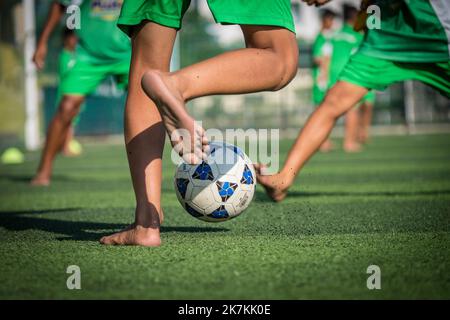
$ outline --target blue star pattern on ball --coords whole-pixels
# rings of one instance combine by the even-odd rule
[[[203,162],[199,165],[198,165],[193,175],[192,176],[193,179],[206,180],[214,180],[211,167],[205,162]]]
[[[254,183],[254,179],[251,171],[247,165],[246,164],[243,173],[243,175],[240,182],[244,184],[248,184],[249,185]]]
[[[235,183],[225,182],[217,181],[216,184],[219,190],[219,194],[224,202],[228,200],[234,193],[234,192],[237,188],[237,184]]]
[[[186,211],[191,215],[194,217],[199,218],[197,217],[201,217],[204,215],[202,214],[187,204],[185,204]]]
[[[189,179],[179,178],[180,179],[176,179],[176,185],[179,192],[183,199],[184,199],[186,194],[187,188],[189,181]]]
[[[221,205],[219,208],[207,215],[209,217],[217,219],[225,219],[229,217],[229,215],[224,205]]]

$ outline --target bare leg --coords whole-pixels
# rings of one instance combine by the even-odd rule
[[[290,151],[287,159],[282,169],[278,174],[265,176],[258,173],[258,180],[265,189],[269,196],[275,201],[280,201],[285,198],[288,189],[293,183],[295,178],[302,168],[319,147],[327,138],[332,130],[338,118],[349,110],[367,93],[367,89],[347,82],[340,81],[331,88],[322,104],[315,110],[306,123]]]
[[[44,149],[41,158],[37,173],[31,182],[32,185],[37,186],[46,186],[50,184],[53,162],[57,154],[62,148],[69,128],[72,120],[78,113],[81,105],[84,100],[84,96],[77,96],[65,95],[61,101],[57,111],[50,124],[48,130]]]
[[[185,129],[190,135],[190,140],[180,146],[180,140],[172,141],[173,147],[178,147],[185,160],[191,162],[197,162],[200,158],[205,156],[205,148],[207,141],[201,128],[195,128],[194,121],[186,111],[185,102],[196,97],[217,94],[237,94],[270,90],[277,90],[287,85],[297,72],[298,49],[294,34],[286,29],[276,27],[254,26],[241,26],[244,36],[247,48],[225,53],[182,69],[176,72],[166,73],[155,70],[147,71],[142,80],[142,85],[144,90],[156,103],[162,115],[165,126],[170,136],[176,129]]]
[[[361,145],[359,144],[357,134],[358,134],[359,118],[359,112],[358,108],[353,107],[347,112],[345,116],[345,135],[344,140],[343,147],[345,151],[350,153],[359,152],[361,149]]]
[[[74,129],[72,123],[67,130],[67,132],[62,148],[62,153],[69,156],[71,155],[70,148],[70,143],[73,138],[74,134]]]
[[[165,139],[165,131],[157,108],[153,101],[146,96],[141,87],[141,79],[145,71],[151,69],[165,72],[169,70],[170,58],[177,30],[148,22],[135,29],[132,39],[132,59],[130,68],[129,89],[125,112],[125,140],[128,159],[136,200],[135,222],[120,232],[103,238],[99,241],[104,244],[157,246],[161,244],[159,227],[163,219],[160,199],[161,195],[162,169],[162,155]]]
[[[369,139],[369,131],[371,124],[372,120],[373,108],[373,104],[369,102],[364,102],[361,107],[361,120],[359,132],[359,136],[358,138],[361,143],[366,143]]]

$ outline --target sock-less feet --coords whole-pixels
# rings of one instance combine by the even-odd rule
[[[155,228],[147,227],[142,227],[135,222],[125,227],[125,228],[120,231],[111,235],[102,237],[100,240],[100,244],[111,245],[131,245],[154,246],[160,246],[161,242],[159,231],[159,227]],[[164,220],[164,214],[162,209],[159,214],[159,224],[162,224]]]
[[[360,143],[354,142],[350,142],[352,143],[344,143],[344,144],[343,148],[345,152],[350,153],[356,153],[361,151],[362,149],[362,147]]]
[[[160,232],[159,228],[144,227],[139,225],[131,225],[123,231],[107,236],[101,238],[100,243],[107,245],[139,245],[143,246],[156,247],[161,245]]]
[[[160,112],[167,131],[171,139],[171,143],[174,148],[187,163],[197,163],[206,158],[208,149],[208,140],[202,127],[198,125],[192,117],[186,111],[184,98],[175,84],[169,77],[167,73],[163,73],[155,70],[151,70],[146,72],[142,79],[142,87],[145,92],[156,104]]]
[[[278,202],[282,201],[287,196],[288,190],[291,184],[290,180],[286,178],[286,176],[280,173],[275,174],[271,175],[264,175],[265,166],[260,164],[254,165],[257,176],[257,180],[259,184],[263,186],[267,194],[273,201]]]
[[[51,181],[50,176],[49,174],[38,172],[33,178],[30,182],[30,185],[33,186],[49,186]]]

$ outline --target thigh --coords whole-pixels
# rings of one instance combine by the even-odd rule
[[[154,69],[164,71],[169,71],[170,60],[176,35],[176,29],[160,25],[149,21],[145,21],[132,30],[132,55],[129,76],[128,92],[125,113],[126,135],[126,142],[128,142],[153,124],[161,122],[161,118],[156,106],[146,95],[142,89],[141,84],[141,79],[144,73],[150,69]],[[164,130],[161,125],[161,136],[162,144],[164,141]],[[152,138],[154,141],[157,137],[154,134]]]
[[[339,81],[333,85],[326,95],[322,103],[319,108],[328,110],[330,114],[332,114],[337,117],[345,113],[350,110],[367,94],[368,90],[362,86],[352,83],[344,81]]]

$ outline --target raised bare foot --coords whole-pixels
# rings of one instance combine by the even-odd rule
[[[176,84],[170,78],[167,73],[163,73],[156,70],[151,70],[146,72],[142,78],[142,87],[145,92],[156,104],[160,112],[166,129],[170,137],[171,143],[173,147],[185,161],[191,164],[199,163],[207,157],[208,140],[202,127],[196,123],[194,119],[189,115],[185,107],[185,101]]]
[[[147,228],[137,225],[132,224],[122,231],[111,235],[100,238],[100,243],[106,245],[138,245],[143,246],[156,247],[161,245],[160,233],[159,228]]]
[[[344,143],[344,144],[343,148],[345,152],[350,153],[356,153],[361,151],[361,148],[362,150],[361,144],[354,142],[350,143]]]
[[[30,181],[30,185],[33,186],[45,186],[45,187],[50,185],[50,176],[46,174],[37,173],[34,178]]]
[[[265,165],[256,164],[254,165],[257,176],[257,182],[263,186],[267,194],[273,201],[278,202],[282,201],[287,196],[288,188],[290,187],[291,183],[285,176],[280,173],[275,174],[271,175],[265,175],[264,173]]]

